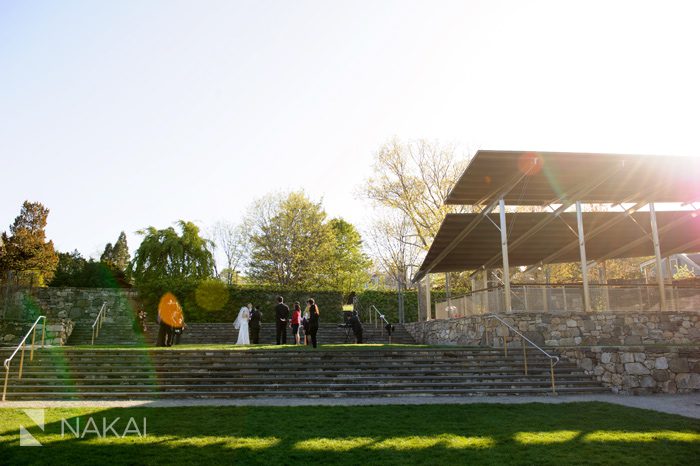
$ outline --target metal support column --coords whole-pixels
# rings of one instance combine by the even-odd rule
[[[600,265],[598,269],[599,279],[600,284],[603,291],[604,303],[605,311],[610,311],[611,307],[607,277],[606,264],[604,260]]]
[[[425,279],[425,284],[426,290],[425,294],[426,300],[426,321],[431,320],[431,285],[430,274],[426,274]]]
[[[661,255],[657,222],[654,203],[649,203],[652,238],[654,248],[656,264],[656,273],[659,292],[659,304],[661,312],[666,310],[665,287],[663,275],[663,267]]]
[[[671,257],[670,255],[666,257],[665,263],[666,267],[665,273],[666,271],[665,281],[670,287],[671,310],[675,310],[677,309],[675,297],[674,293],[673,280],[673,272],[671,262]]]
[[[445,289],[446,293],[447,309],[447,316],[449,317],[451,316],[450,312],[451,306],[451,299],[450,280],[450,276],[449,272],[445,272]]]
[[[489,286],[488,279],[488,269],[484,269],[483,274],[483,285],[482,300],[483,304],[484,312],[491,312],[489,308],[489,294],[487,290]]]
[[[511,300],[510,275],[509,270],[508,245],[507,232],[506,215],[504,199],[500,197],[499,202],[499,210],[500,222],[501,240],[502,252],[503,272],[504,293],[505,301],[505,312],[509,313],[512,311]]]
[[[590,298],[590,294],[588,278],[588,269],[586,256],[585,239],[583,223],[581,202],[576,200],[576,209],[577,219],[578,235],[580,254],[584,301],[584,309],[587,313],[591,311]]]

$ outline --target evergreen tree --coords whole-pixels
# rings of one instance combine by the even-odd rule
[[[107,243],[103,252],[101,256],[100,257],[100,262],[110,265],[112,264],[113,256],[113,247],[111,243]]]
[[[129,264],[130,258],[126,235],[124,231],[122,231],[119,236],[117,241],[114,245],[112,252],[112,262],[118,271],[126,271]]]
[[[125,233],[122,231],[119,236],[117,241],[113,246],[110,242],[106,245],[103,253],[100,258],[100,261],[110,267],[119,272],[125,272],[129,264],[130,256],[128,249],[127,241]]]
[[[0,237],[0,276],[4,278],[13,275],[16,282],[23,284],[37,285],[42,286],[52,279],[58,263],[58,257],[54,249],[52,241],[46,241],[45,229],[49,210],[40,203],[25,201],[19,215],[10,227],[10,236],[4,231]]]

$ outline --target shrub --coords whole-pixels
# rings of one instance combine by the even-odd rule
[[[370,305],[374,305],[380,312],[384,314],[386,319],[391,322],[398,322],[398,295],[396,291],[366,290],[357,294],[357,299],[360,306],[364,313],[363,318],[367,319],[367,311]],[[413,322],[417,321],[418,315],[418,295],[416,290],[408,290],[404,292],[404,313],[406,322]],[[436,301],[443,301],[446,297],[445,291],[431,291],[432,312],[434,313]],[[456,297],[465,293],[462,291],[453,291],[451,296]]]
[[[176,295],[182,306],[186,322],[233,322],[237,316],[240,308],[248,303],[252,303],[260,308],[263,313],[263,322],[273,322],[272,315],[277,296],[282,295],[288,305],[292,306],[295,301],[300,301],[303,310],[306,301],[310,298],[314,298],[318,304],[321,314],[322,321],[331,322],[341,321],[343,294],[337,291],[319,290],[294,290],[269,287],[236,286],[224,288],[228,295],[228,300],[218,309],[210,310],[206,307],[216,308],[214,301],[224,301],[220,294],[220,286],[216,291],[209,281],[200,281],[188,279],[163,279],[138,285],[139,297],[151,320],[155,319],[160,298],[165,292],[169,291]]]

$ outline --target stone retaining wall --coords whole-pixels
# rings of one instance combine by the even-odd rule
[[[538,345],[555,348],[554,352],[576,363],[585,371],[616,392],[630,394],[662,392],[671,393],[700,390],[700,312],[611,312],[589,313],[556,312],[548,313],[514,313],[499,316]],[[404,324],[406,329],[419,344],[446,344],[502,347],[505,339],[509,346],[519,347],[521,343],[514,333],[498,321],[482,315],[455,319],[437,320]]]
[[[15,320],[33,320],[39,315],[46,315],[50,324],[57,319],[70,319],[76,322],[94,321],[103,303],[107,303],[110,310],[107,318],[116,321],[132,322],[133,318],[132,301],[138,296],[135,290],[91,288],[59,288],[45,287],[46,288],[23,289],[13,292],[11,296],[6,298],[6,317]]]
[[[514,313],[499,316],[539,345],[554,346],[601,346],[671,344],[693,344],[700,343],[700,311],[676,312],[608,312],[586,313],[560,312],[542,313]],[[410,323],[404,325],[417,342],[428,344],[449,344],[476,345],[490,343],[502,336],[501,324],[495,319],[489,319],[484,316],[471,316],[462,318]]]
[[[45,340],[45,345],[62,346],[67,342],[74,328],[74,322],[68,318],[60,318],[53,321],[48,321],[46,329]],[[30,329],[32,324],[25,321],[6,321],[0,321],[0,345],[5,346],[16,346]],[[36,327],[35,344],[41,344],[42,322]],[[26,342],[31,344],[31,339]]]
[[[679,393],[700,390],[700,348],[678,347],[598,347],[565,349],[560,352],[561,355],[575,362],[588,374],[592,376],[616,393],[631,394],[670,393]]]

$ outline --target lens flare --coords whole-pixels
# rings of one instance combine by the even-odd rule
[[[174,294],[170,292],[166,292],[162,297],[159,303],[158,310],[158,314],[162,322],[174,328],[178,328],[183,326],[184,318],[181,306]]]
[[[539,154],[532,152],[526,152],[519,157],[518,162],[518,167],[521,173],[531,176],[538,174],[542,169],[543,165],[543,161]]]

